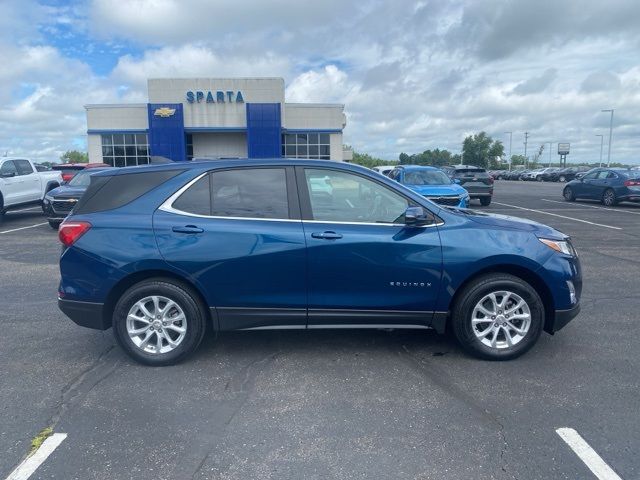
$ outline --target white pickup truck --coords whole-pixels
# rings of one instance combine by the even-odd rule
[[[59,171],[52,171],[38,172],[31,161],[23,158],[0,157],[0,221],[6,210],[33,205],[41,205],[46,193],[62,184],[62,178]]]

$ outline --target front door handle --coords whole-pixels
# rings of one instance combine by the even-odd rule
[[[324,232],[315,232],[310,235],[314,238],[330,240],[339,239],[343,237],[343,235],[332,231],[326,231]]]
[[[176,233],[180,233],[193,234],[203,233],[205,231],[201,228],[197,227],[193,225],[188,225],[184,226],[176,226],[172,227],[172,231]]]

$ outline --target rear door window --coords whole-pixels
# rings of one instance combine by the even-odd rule
[[[212,216],[278,219],[289,219],[289,211],[286,174],[285,168],[243,168],[241,169],[218,171],[212,173],[211,180]]]
[[[17,168],[19,176],[20,175],[28,175],[33,173],[33,168],[28,160],[17,160],[15,161]]]
[[[206,174],[185,191],[173,204],[173,208],[174,208],[183,212],[199,215],[211,215],[211,203],[210,174]]]

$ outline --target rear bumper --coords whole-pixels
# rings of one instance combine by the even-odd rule
[[[553,322],[547,325],[546,331],[551,334],[553,334],[561,329],[565,326],[574,318],[579,314],[580,310],[580,305],[579,303],[570,309],[566,310],[556,310],[554,317]]]
[[[111,323],[108,319],[104,318],[104,304],[100,303],[87,302],[58,298],[58,306],[60,310],[72,320],[76,324],[84,327],[101,330],[105,330],[111,327]]]

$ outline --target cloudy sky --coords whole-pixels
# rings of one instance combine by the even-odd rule
[[[458,153],[464,136],[483,130],[509,145],[507,131],[513,131],[513,154],[523,153],[523,132],[530,131],[529,148],[534,150],[543,142],[571,141],[570,161],[598,161],[601,141],[595,134],[605,134],[605,159],[610,115],[600,110],[615,108],[611,160],[640,164],[640,4],[637,0],[389,1],[355,0],[96,0],[90,1],[0,0],[0,154],[27,155],[37,160],[55,160],[67,149],[86,147],[85,103],[146,102],[146,79],[150,77],[185,77],[282,76],[286,81],[288,102],[344,102],[348,119],[344,140],[358,150],[392,160],[401,152],[413,153],[434,148],[446,148]]]

